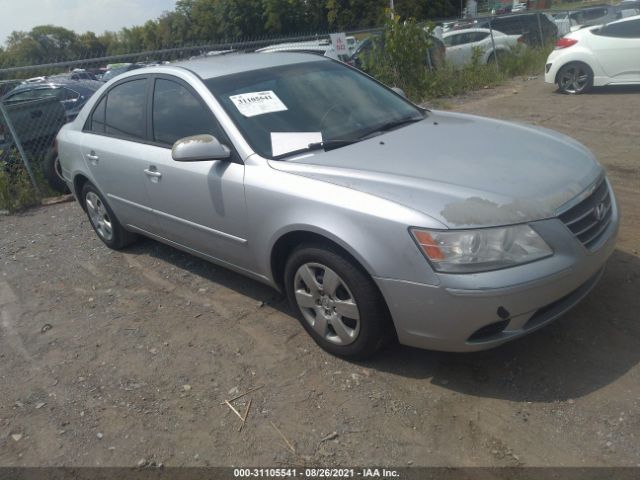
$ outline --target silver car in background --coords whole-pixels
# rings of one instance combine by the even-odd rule
[[[100,239],[111,248],[123,248],[141,234],[176,247],[285,291],[309,335],[331,354],[364,359],[394,337],[406,345],[446,351],[471,351],[494,347],[544,326],[574,306],[596,285],[615,246],[619,217],[613,191],[594,155],[572,138],[540,128],[461,114],[424,110],[361,72],[333,60],[299,53],[229,55],[128,72],[100,88],[74,122],[61,129],[58,142],[63,174]]]

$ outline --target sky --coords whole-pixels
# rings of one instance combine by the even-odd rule
[[[80,33],[91,31],[99,34],[107,30],[116,31],[124,27],[144,24],[147,20],[155,19],[164,11],[173,10],[175,6],[175,0],[0,0],[0,45],[4,45],[9,34],[15,30],[28,31],[36,25],[51,24],[64,27]]]

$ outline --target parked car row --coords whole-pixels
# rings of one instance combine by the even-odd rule
[[[455,23],[451,26],[450,30],[459,30],[475,28],[493,29],[508,35],[521,35],[523,42],[530,46],[538,46],[552,42],[558,37],[558,28],[553,20],[548,16],[544,14],[532,13],[519,13],[510,15],[491,17],[480,17],[472,19],[466,19]]]
[[[31,78],[21,83],[13,82],[0,99],[4,105],[15,132],[24,150],[34,158],[42,158],[42,167],[45,177],[52,188],[59,191],[66,191],[66,186],[61,178],[54,139],[62,125],[74,120],[84,105],[103,84],[90,72],[82,70],[63,75]],[[0,148],[6,161],[14,143],[6,121],[3,117],[0,121]]]

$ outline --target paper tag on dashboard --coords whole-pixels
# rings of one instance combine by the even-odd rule
[[[291,152],[308,148],[309,144],[314,143],[322,142],[322,136],[321,132],[271,132],[272,156],[279,156]]]
[[[241,114],[246,117],[251,117],[264,114],[289,110],[273,91],[262,91],[260,92],[254,92],[235,95],[229,97]]]

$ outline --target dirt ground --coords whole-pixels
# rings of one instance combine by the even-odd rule
[[[471,354],[438,353],[393,346],[371,362],[356,364],[337,359],[321,351],[304,332],[278,295],[260,284],[148,239],[122,252],[111,252],[99,242],[78,204],[68,203],[35,209],[21,215],[0,218],[0,465],[133,466],[137,464],[267,466],[305,465],[342,466],[364,465],[511,466],[640,466],[640,140],[640,88],[604,89],[585,96],[562,96],[538,77],[449,101],[455,110],[538,124],[567,133],[590,147],[609,171],[624,216],[618,245],[600,286],[569,315],[530,336],[494,350]],[[245,427],[239,432],[240,420],[222,401],[257,386],[264,387],[234,403],[242,415],[250,397],[251,406]],[[275,426],[296,450],[292,453]]]

